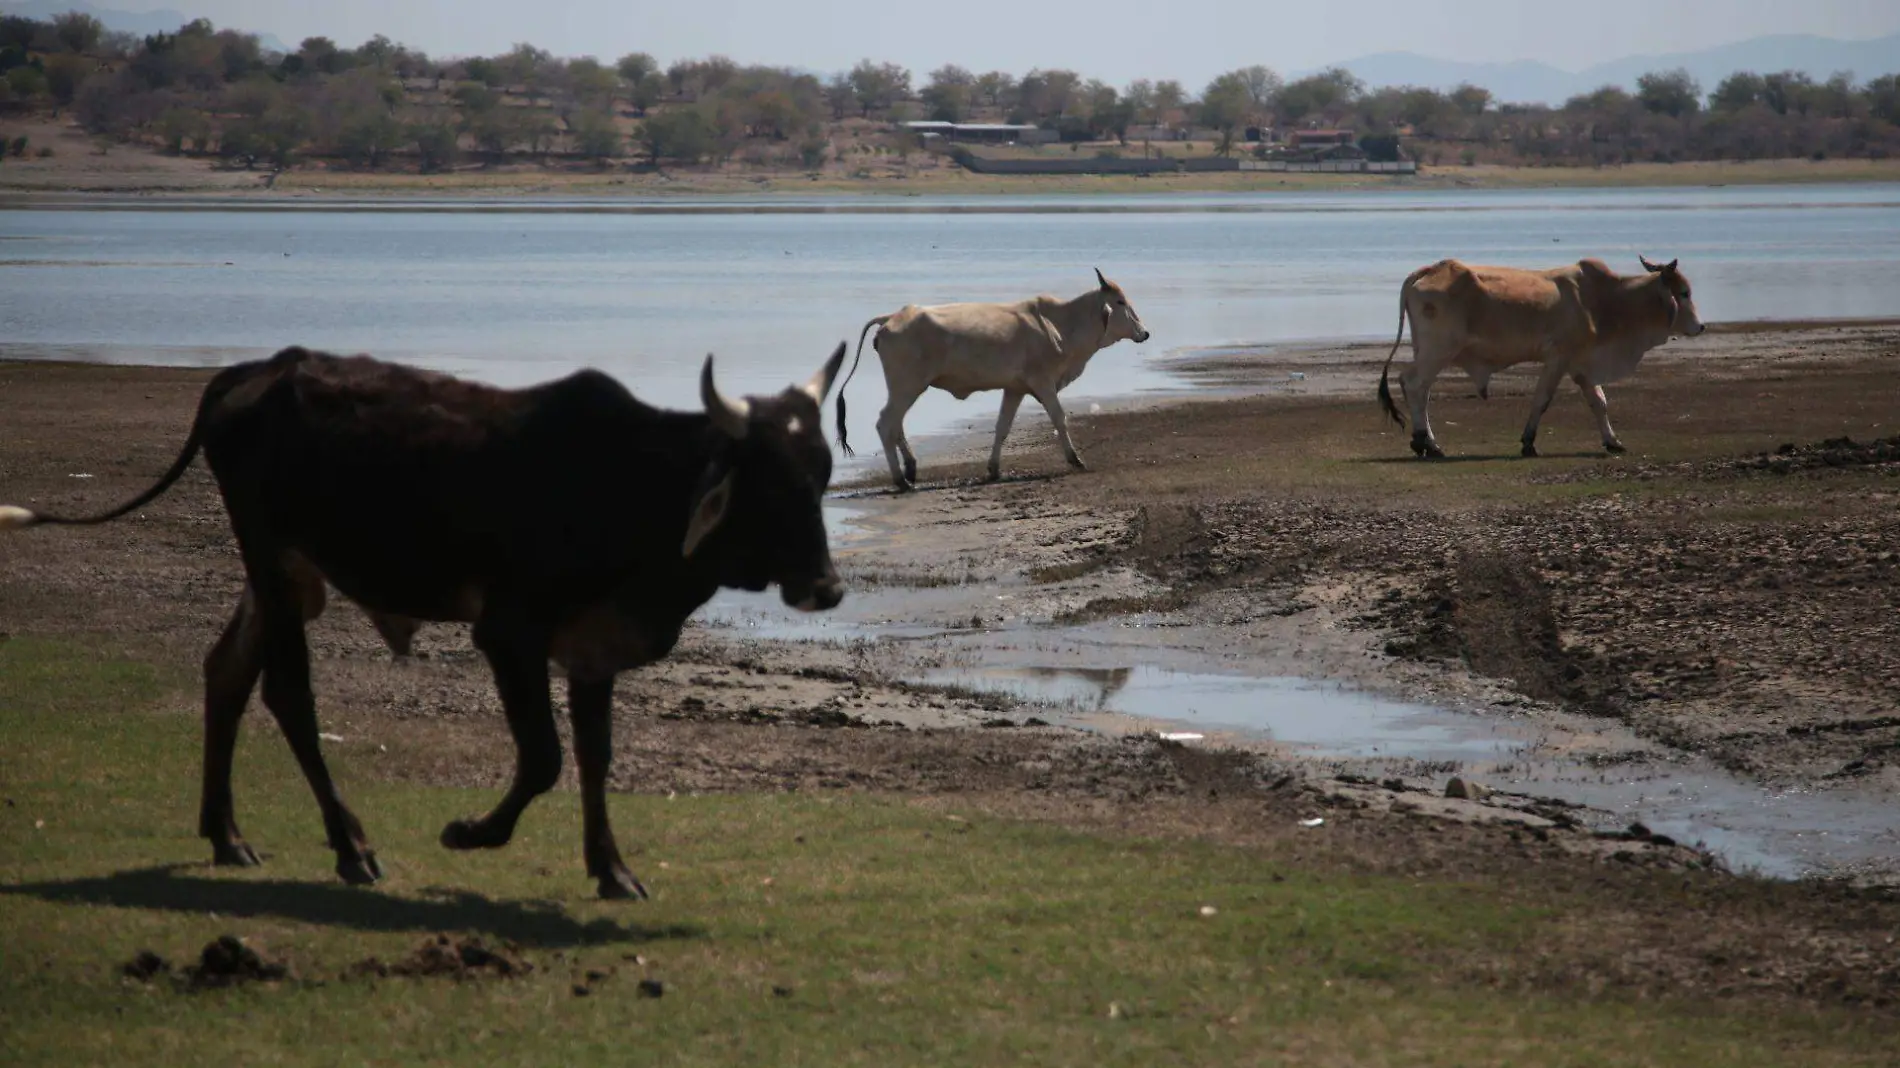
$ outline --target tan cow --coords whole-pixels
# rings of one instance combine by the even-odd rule
[[[1660,267],[1639,256],[1646,274],[1622,277],[1596,258],[1549,270],[1470,266],[1449,258],[1414,272],[1402,286],[1399,331],[1379,381],[1379,398],[1384,410],[1402,427],[1406,424],[1390,395],[1388,375],[1409,315],[1413,330],[1413,361],[1398,377],[1412,415],[1412,449],[1418,457],[1443,457],[1430,428],[1427,406],[1431,383],[1449,366],[1464,368],[1487,399],[1490,375],[1506,367],[1536,359],[1544,364],[1522,440],[1522,456],[1537,456],[1534,443],[1540,421],[1564,376],[1575,381],[1596,418],[1604,447],[1612,453],[1625,451],[1609,422],[1603,386],[1631,375],[1644,355],[1674,335],[1697,336],[1705,330],[1692,301],[1689,281],[1678,271],[1676,260]]]
[[[1004,391],[988,471],[989,480],[999,479],[1002,447],[1024,395],[1034,396],[1049,415],[1069,463],[1080,470],[1086,465],[1073,444],[1057,393],[1082,375],[1092,355],[1122,339],[1146,342],[1151,336],[1119,287],[1096,270],[1099,286],[1067,302],[1045,295],[1014,303],[962,303],[927,306],[908,305],[896,313],[871,319],[861,331],[857,357],[861,358],[864,337],[877,327],[871,346],[879,353],[889,397],[876,425],[897,489],[913,490],[917,464],[902,427],[904,416],[928,387],[943,389],[961,400],[978,391]],[[845,455],[852,455],[846,436],[844,385],[838,394],[838,441]]]

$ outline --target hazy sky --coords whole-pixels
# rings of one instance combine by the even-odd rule
[[[693,0],[659,3],[619,0],[93,0],[100,7],[127,9],[175,8],[230,26],[270,32],[293,44],[307,35],[324,35],[351,46],[378,32],[440,56],[494,53],[524,39],[563,56],[593,54],[605,59],[639,49],[666,60],[719,52],[737,60],[833,71],[867,56],[901,62],[918,75],[946,62],[1021,74],[1034,66],[1066,67],[1119,84],[1136,77],[1178,78],[1196,89],[1221,70],[1259,62],[1289,72],[1381,51],[1404,50],[1464,61],[1541,60],[1571,71],[1623,56],[1699,49],[1771,33],[1809,33],[1842,38],[1870,38],[1900,31],[1900,3],[1893,0],[1591,0],[1567,5],[1509,0],[1305,0],[1299,3],[1260,3],[1243,0],[977,0],[923,6],[894,0]]]

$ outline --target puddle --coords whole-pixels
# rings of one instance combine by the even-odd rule
[[[1050,706],[1059,714],[1084,725],[1106,712],[1148,721],[1161,720],[1195,730],[1240,734],[1326,755],[1371,758],[1404,757],[1424,761],[1468,761],[1490,757],[1507,759],[1525,743],[1483,730],[1481,720],[1425,706],[1396,702],[1330,684],[1295,678],[1267,678],[1193,673],[1141,666],[1131,668],[965,667],[939,669],[922,674],[920,682],[1000,693]]]
[[[1444,776],[1456,769],[1501,788],[1582,803],[1598,811],[1602,829],[1621,827],[1636,819],[1683,842],[1701,842],[1737,870],[1784,878],[1861,867],[1891,868],[1900,853],[1900,832],[1887,804],[1849,794],[1780,792],[1743,781],[1704,761],[1673,759],[1612,724],[1578,729],[1552,719],[1485,717],[1392,700],[1309,679],[1195,673],[1155,667],[971,666],[922,671],[915,681],[1011,696],[1046,706],[1045,717],[1079,727],[1108,730],[1186,730],[1275,743],[1312,758],[1423,762]],[[1656,752],[1652,759],[1620,760],[1609,768],[1593,765],[1586,754],[1625,753]]]

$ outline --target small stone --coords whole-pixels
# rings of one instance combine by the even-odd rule
[[[1490,789],[1474,781],[1469,781],[1461,777],[1452,777],[1445,787],[1445,797],[1450,798],[1477,801],[1485,798],[1491,793]]]
[[[1215,906],[1209,905],[1202,905],[1199,910],[1200,915],[1204,917],[1211,917],[1217,915],[1218,910]]]

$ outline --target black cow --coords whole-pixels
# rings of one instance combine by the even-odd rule
[[[607,375],[590,370],[524,390],[505,390],[358,356],[342,357],[295,348],[220,372],[208,383],[184,449],[166,474],[140,497],[101,515],[72,519],[0,507],[0,527],[103,523],[141,507],[168,490],[202,449],[223,496],[248,579],[239,607],[205,660],[205,758],[200,828],[219,864],[259,864],[235,823],[230,777],[239,722],[256,682],[316,795],[342,879],[370,883],[382,874],[359,822],[340,796],[321,754],[303,625],[323,609],[324,580],[382,620],[466,621],[493,672],[518,751],[513,786],[488,815],[449,823],[440,839],[450,849],[502,847],[529,801],[554,786],[562,763],[550,694],[550,659],[565,668],[582,797],[585,860],[603,898],[646,895],[619,855],[604,800],[611,752],[610,696],[616,673],[655,661],[671,651],[688,616],[723,586],[759,591],[776,582],[786,603],[806,611],[832,608],[843,598],[820,511],[832,461],[821,431],[820,408],[846,353],[842,343],[810,382],[774,396],[732,401],[716,391],[710,355],[700,376],[704,413],[669,412],[645,405]]]

